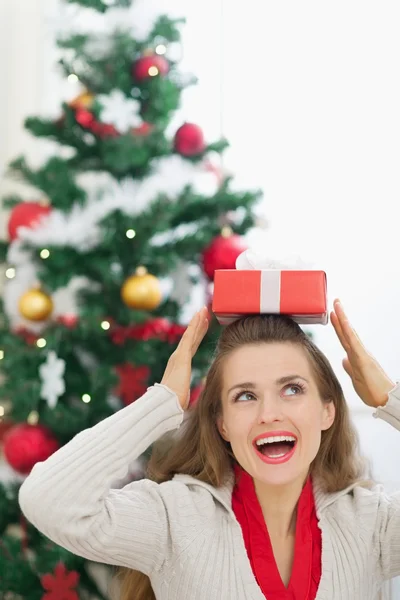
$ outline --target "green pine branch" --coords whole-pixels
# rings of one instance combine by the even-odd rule
[[[111,6],[109,2],[105,2],[102,0],[66,0],[71,4],[77,4],[83,7],[92,9],[97,11],[101,13],[104,13],[111,8],[115,8],[119,7],[122,8],[126,8],[130,6],[133,0],[115,0]]]
[[[52,157],[40,168],[36,170],[32,169],[27,163],[24,157],[19,157],[10,164],[11,172],[14,177],[22,179],[44,193],[50,200],[53,207],[67,211],[76,203],[82,204],[86,199],[86,192],[76,184],[68,162],[58,157]]]
[[[165,15],[163,15],[158,18],[149,34],[148,38],[145,41],[146,47],[152,46],[155,39],[158,40],[163,39],[167,43],[173,43],[181,41],[181,26],[185,24],[186,20],[185,18],[172,19]]]

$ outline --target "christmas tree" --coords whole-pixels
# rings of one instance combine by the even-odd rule
[[[180,44],[181,21],[160,15],[140,38],[134,34],[135,6],[144,0],[69,0],[77,10],[94,11],[92,15],[114,24],[106,33],[73,32],[59,37],[58,45],[63,54],[60,65],[66,77],[77,77],[82,90],[74,100],[63,103],[58,119],[27,118],[25,126],[34,136],[57,142],[58,151],[36,169],[22,156],[11,163],[8,174],[36,189],[35,197],[8,196],[3,204],[10,208],[7,240],[0,245],[6,274],[0,337],[1,381],[0,416],[3,458],[15,477],[0,484],[0,598],[32,600],[67,597],[72,598],[107,598],[91,565],[57,546],[34,529],[21,515],[18,504],[18,486],[36,462],[42,461],[77,434],[135,400],[153,383],[160,381],[167,361],[183,333],[189,315],[211,299],[214,270],[234,267],[236,258],[247,246],[242,236],[255,225],[254,207],[260,193],[233,190],[231,177],[225,176],[216,158],[226,149],[226,141],[207,142],[199,124],[185,122],[171,130],[172,117],[179,107],[183,90],[196,81],[181,73],[173,51]],[[196,399],[210,356],[210,349],[219,329],[215,319],[194,361],[192,401]],[[132,468],[131,479],[143,476],[142,462]]]

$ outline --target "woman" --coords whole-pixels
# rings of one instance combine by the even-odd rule
[[[168,452],[158,457],[153,453],[151,478],[117,487],[114,480],[125,477],[130,463],[163,435],[180,427],[188,403],[192,359],[208,328],[207,310],[197,312],[169,361],[162,380],[135,403],[80,434],[43,463],[36,465],[20,489],[20,505],[27,518],[54,542],[85,558],[123,567],[121,600],[248,600],[375,599],[383,581],[400,574],[400,496],[386,497],[380,488],[362,482],[362,468],[341,387],[325,357],[291,319],[280,316],[256,316],[241,319],[224,330],[202,394]],[[343,363],[360,398],[381,417],[400,430],[400,390],[367,352],[350,325],[338,300],[330,319],[347,356]]]

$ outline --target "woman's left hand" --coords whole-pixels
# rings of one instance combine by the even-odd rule
[[[354,388],[358,395],[365,404],[375,408],[385,405],[388,399],[388,394],[395,386],[394,382],[390,379],[376,360],[365,348],[349,321],[339,300],[334,300],[334,309],[331,313],[331,321],[339,340],[347,355],[343,362],[343,367],[350,377],[352,381]]]

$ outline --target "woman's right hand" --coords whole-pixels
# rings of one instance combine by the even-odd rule
[[[161,383],[177,394],[182,410],[188,407],[190,396],[191,372],[192,360],[208,329],[208,309],[204,307],[194,315],[182,337],[176,349],[169,358]]]

